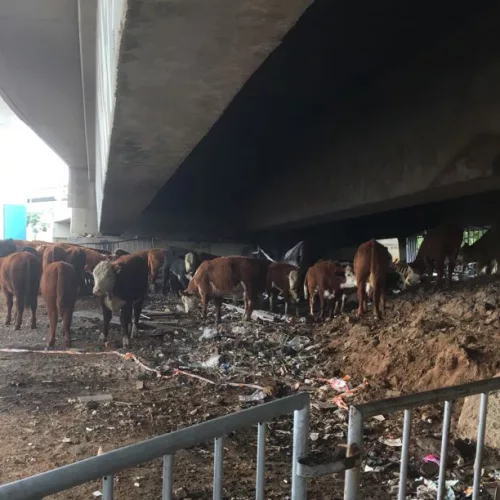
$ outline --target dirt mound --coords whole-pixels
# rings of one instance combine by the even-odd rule
[[[315,330],[316,342],[328,342],[323,353],[323,362],[317,368],[324,373],[343,373],[358,377],[367,377],[373,387],[390,391],[413,392],[427,390],[494,376],[500,366],[500,351],[496,348],[500,335],[500,282],[493,278],[483,278],[460,284],[456,284],[450,289],[435,292],[421,288],[389,301],[385,319],[377,322],[370,314],[359,320],[353,315],[334,319]]]

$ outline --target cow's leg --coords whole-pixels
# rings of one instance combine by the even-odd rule
[[[31,320],[31,329],[36,329],[37,327],[36,319],[37,303],[37,296],[35,293],[34,295],[30,297],[30,307],[32,315]]]
[[[216,325],[220,324],[221,320],[221,309],[223,301],[222,297],[214,297],[214,301],[216,312]]]
[[[323,319],[324,319],[325,311],[325,296],[324,298],[325,293],[324,290],[320,289],[319,289],[318,293],[319,297],[320,307],[320,318]]]
[[[236,295],[233,295],[233,304],[234,306],[238,306],[238,299]]]
[[[313,317],[314,317],[314,306],[315,292],[311,292],[309,289],[309,304],[310,316]]]
[[[13,298],[13,294],[9,292],[4,287],[4,294],[6,299],[7,307],[7,315],[5,323],[6,326],[10,326],[12,318]]]
[[[287,290],[284,290],[283,292],[284,304],[285,302],[284,310],[285,316],[288,316],[289,303],[291,299],[290,294]]]
[[[247,321],[251,321],[251,316],[255,306],[257,299],[257,294],[253,293],[253,291],[247,291],[244,293],[248,295],[247,300],[247,309],[245,319]]]
[[[20,330],[22,323],[23,316],[25,305],[25,300],[23,292],[16,294],[16,315],[15,330]]]
[[[208,294],[199,289],[200,297],[202,305],[202,319],[206,321],[207,316],[208,304]]]
[[[130,326],[132,321],[132,304],[127,303],[126,305],[121,308],[120,315],[120,321],[122,329],[123,348],[130,348],[131,346],[129,331]]]
[[[337,316],[337,312],[341,306],[341,302],[340,301],[337,293],[336,293],[333,300],[334,304],[333,316]]]
[[[112,316],[112,311],[105,306],[104,302],[104,298],[101,298],[101,305],[103,316],[103,331],[100,336],[99,341],[102,342],[107,342],[109,330],[109,326]]]
[[[56,297],[49,297],[47,303],[47,307],[49,319],[50,330],[49,335],[49,339],[46,347],[52,347],[55,345],[56,335],[56,331],[58,318],[58,314],[56,302]]]
[[[381,297],[381,285],[379,282],[375,282],[373,288],[373,307],[375,315],[377,319],[381,319],[380,305]]]
[[[453,273],[455,268],[456,263],[455,259],[450,258],[448,261],[448,286],[451,286],[452,282]]]
[[[357,316],[360,317],[364,311],[366,296],[366,284],[365,280],[359,280],[358,283],[357,295],[358,299],[358,307]]]
[[[134,338],[138,336],[139,328],[139,323],[140,317],[142,310],[143,304],[143,300],[141,299],[133,304],[133,322],[131,334],[131,338]]]
[[[269,299],[270,311],[275,313],[277,296],[277,291],[274,289],[272,289],[268,291]]]
[[[435,264],[437,273],[437,277],[436,286],[440,285],[443,279],[444,275],[445,266],[444,263],[444,259],[441,259],[435,262],[437,263]]]
[[[345,306],[346,299],[347,295],[344,293],[342,293],[341,301],[340,314],[343,314]]]
[[[71,331],[70,333],[71,328],[74,304],[66,306],[62,312],[61,310],[62,318],[62,324],[65,342],[65,346],[68,348],[71,347]]]

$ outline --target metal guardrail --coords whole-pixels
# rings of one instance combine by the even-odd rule
[[[298,459],[307,453],[309,433],[309,395],[304,392],[255,407],[237,412],[116,450],[66,466],[0,486],[0,499],[11,500],[39,500],[48,495],[54,494],[97,479],[102,478],[102,500],[113,500],[113,475],[122,470],[156,459],[163,457],[163,473],[162,500],[172,500],[174,452],[214,439],[214,467],[213,500],[222,500],[223,484],[223,451],[224,435],[242,428],[258,424],[256,482],[256,500],[264,500],[265,470],[265,444],[266,422],[271,419],[294,412],[291,500],[307,500],[306,478],[299,475]]]
[[[345,477],[344,500],[356,500],[360,499],[361,462],[363,447],[363,423],[365,418],[381,414],[387,415],[400,411],[404,411],[404,419],[398,500],[406,500],[406,485],[409,457],[409,447],[411,432],[411,408],[444,402],[444,410],[437,499],[443,500],[445,496],[446,462],[450,427],[452,404],[454,400],[462,397],[481,394],[478,424],[477,443],[474,467],[473,500],[479,500],[482,458],[484,445],[488,399],[489,393],[500,390],[500,377],[496,378],[394,398],[359,405],[351,406],[349,412],[347,456],[359,456],[356,466],[346,471]]]

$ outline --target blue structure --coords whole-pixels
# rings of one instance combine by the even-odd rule
[[[8,238],[26,240],[27,220],[27,210],[25,205],[4,204],[3,207],[3,240]]]

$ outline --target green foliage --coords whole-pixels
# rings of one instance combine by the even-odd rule
[[[48,224],[43,222],[41,222],[41,214],[39,213],[29,213],[27,216],[27,227],[31,226],[32,229],[35,236],[40,232],[47,232],[48,228]]]

